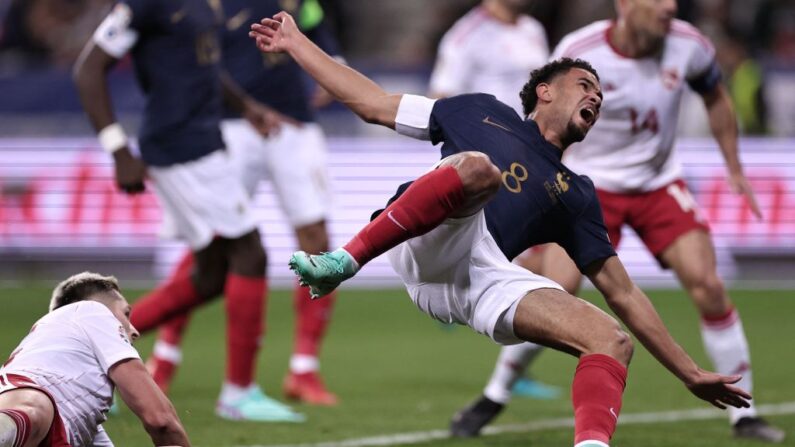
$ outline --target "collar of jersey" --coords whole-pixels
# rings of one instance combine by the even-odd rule
[[[562,161],[563,151],[545,139],[539,128],[537,123],[529,118],[523,121],[529,128],[533,128],[535,132],[529,132],[527,128],[523,129],[525,131],[518,134],[518,136],[532,147],[540,146],[543,152],[552,156],[556,161]],[[533,133],[538,137],[534,138]],[[537,144],[540,140],[541,144]]]

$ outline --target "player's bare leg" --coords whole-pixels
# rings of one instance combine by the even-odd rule
[[[0,394],[0,447],[34,447],[39,445],[48,434],[54,417],[54,410],[52,402],[48,396],[39,390],[27,388],[15,389]]]
[[[575,446],[607,445],[614,431],[621,407],[622,397],[626,381],[627,368],[633,353],[633,344],[630,337],[621,328],[617,321],[594,305],[557,289],[540,289],[528,293],[518,304],[513,324],[515,335],[521,339],[553,348],[576,356],[580,359],[574,377],[572,388],[572,396],[575,418]]]
[[[291,258],[290,265],[304,285],[309,285],[313,298],[321,297],[331,292],[343,281],[353,276],[365,264],[375,257],[409,239],[427,233],[448,218],[464,217],[476,213],[496,194],[501,184],[501,175],[499,169],[491,163],[487,155],[477,152],[464,152],[445,158],[438,168],[420,177],[398,198],[366,226],[344,247],[333,252],[318,256],[297,252]]]
[[[674,270],[696,306],[701,316],[701,334],[705,348],[717,372],[724,374],[743,374],[743,379],[735,385],[749,393],[752,389],[752,381],[750,352],[740,317],[726,291],[723,283],[717,273],[714,247],[709,234],[702,230],[693,230],[677,238],[661,255],[662,260]],[[729,407],[729,415],[735,436],[777,443],[783,441],[785,433],[759,418],[753,402],[749,408],[737,408]]]
[[[294,305],[296,321],[294,349],[290,361],[289,370],[283,385],[285,397],[316,405],[337,405],[338,397],[327,390],[319,374],[319,353],[323,338],[330,320],[335,300],[335,293],[333,292],[323,300],[311,300],[309,288],[297,286],[294,292]],[[329,250],[328,236],[325,220],[295,228],[299,248],[306,253],[319,254]]]
[[[543,347],[533,343],[520,344],[502,347],[494,371],[481,396],[475,401],[456,413],[451,420],[450,428],[452,436],[466,438],[478,436],[483,428],[493,420],[505,407],[513,394],[520,394],[517,385],[523,385],[523,376]],[[528,250],[520,255],[517,264],[556,282],[572,295],[576,295],[579,290],[582,275],[563,249],[558,244],[551,243],[539,246],[540,250]],[[546,386],[542,384],[534,384],[528,379],[532,386]],[[524,395],[534,396],[529,393]]]

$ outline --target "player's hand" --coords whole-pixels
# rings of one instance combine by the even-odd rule
[[[739,388],[732,385],[739,381],[742,377],[741,375],[726,376],[715,373],[699,370],[696,378],[686,384],[689,390],[698,397],[721,409],[725,409],[729,406],[740,408],[746,408],[750,406],[748,399],[751,399],[751,395]]]
[[[762,219],[762,214],[752,188],[744,174],[740,172],[741,173],[734,173],[730,174],[729,179],[730,188],[734,193],[745,196],[746,199],[753,213],[758,219]]]
[[[249,36],[254,39],[259,50],[267,53],[284,52],[289,51],[292,44],[302,35],[297,26],[292,16],[283,11],[270,18],[263,18],[260,23],[252,24]]]
[[[113,153],[115,165],[115,177],[118,188],[128,194],[137,194],[145,191],[144,180],[146,176],[146,165],[139,159],[133,156],[129,149],[125,147]]]
[[[296,127],[300,127],[301,123],[274,110],[260,103],[254,101],[250,101],[245,103],[245,109],[243,113],[244,118],[262,135],[267,137],[274,136],[278,134],[282,125],[286,124],[290,124]]]

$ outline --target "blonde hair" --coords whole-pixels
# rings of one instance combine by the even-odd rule
[[[113,291],[120,292],[118,281],[114,276],[104,276],[97,273],[89,272],[84,272],[74,275],[59,283],[53,291],[49,307],[50,312],[66,305],[89,299],[98,293]]]

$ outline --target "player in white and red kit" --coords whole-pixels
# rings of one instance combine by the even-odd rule
[[[44,446],[49,447],[110,446],[114,445],[101,426],[112,403],[114,388],[118,389],[120,396],[140,419],[155,445],[189,445],[189,440],[172,405],[150,377],[131,343],[139,334],[129,321],[130,306],[121,294],[115,278],[84,272],[62,282],[54,290],[49,313],[37,321],[0,370],[0,447]]]
[[[464,93],[489,93],[521,114],[522,104],[518,93],[527,81],[529,72],[545,64],[549,55],[549,49],[544,28],[536,19],[521,12],[529,1],[525,0],[483,0],[482,4],[474,8],[462,17],[446,32],[440,44],[435,65],[431,76],[429,90],[433,97],[446,97]],[[500,57],[493,57],[494,52],[499,52]]]
[[[755,213],[761,216],[738,157],[736,119],[730,99],[721,83],[713,45],[693,26],[673,18],[678,10],[675,1],[618,0],[618,21],[599,21],[565,36],[551,56],[581,58],[593,64],[600,74],[604,97],[600,119],[584,141],[568,151],[564,161],[573,171],[591,178],[595,184],[611,241],[616,248],[620,242],[622,225],[626,224],[633,228],[662,266],[673,269],[701,314],[702,337],[708,354],[718,371],[725,374],[744,374],[740,386],[750,393],[751,387],[750,353],[740,318],[717,274],[715,256],[708,225],[700,216],[695,202],[682,178],[682,168],[674,150],[677,121],[682,95],[688,87],[702,96],[708,111],[711,128],[726,161],[732,189],[746,197]],[[774,442],[782,441],[785,434],[758,417],[755,406],[729,410],[735,436]],[[576,293],[582,277],[568,257],[558,246],[552,245],[544,252],[541,273]],[[511,381],[508,377],[501,386],[507,390]],[[519,365],[515,374],[520,374],[523,365]]]

